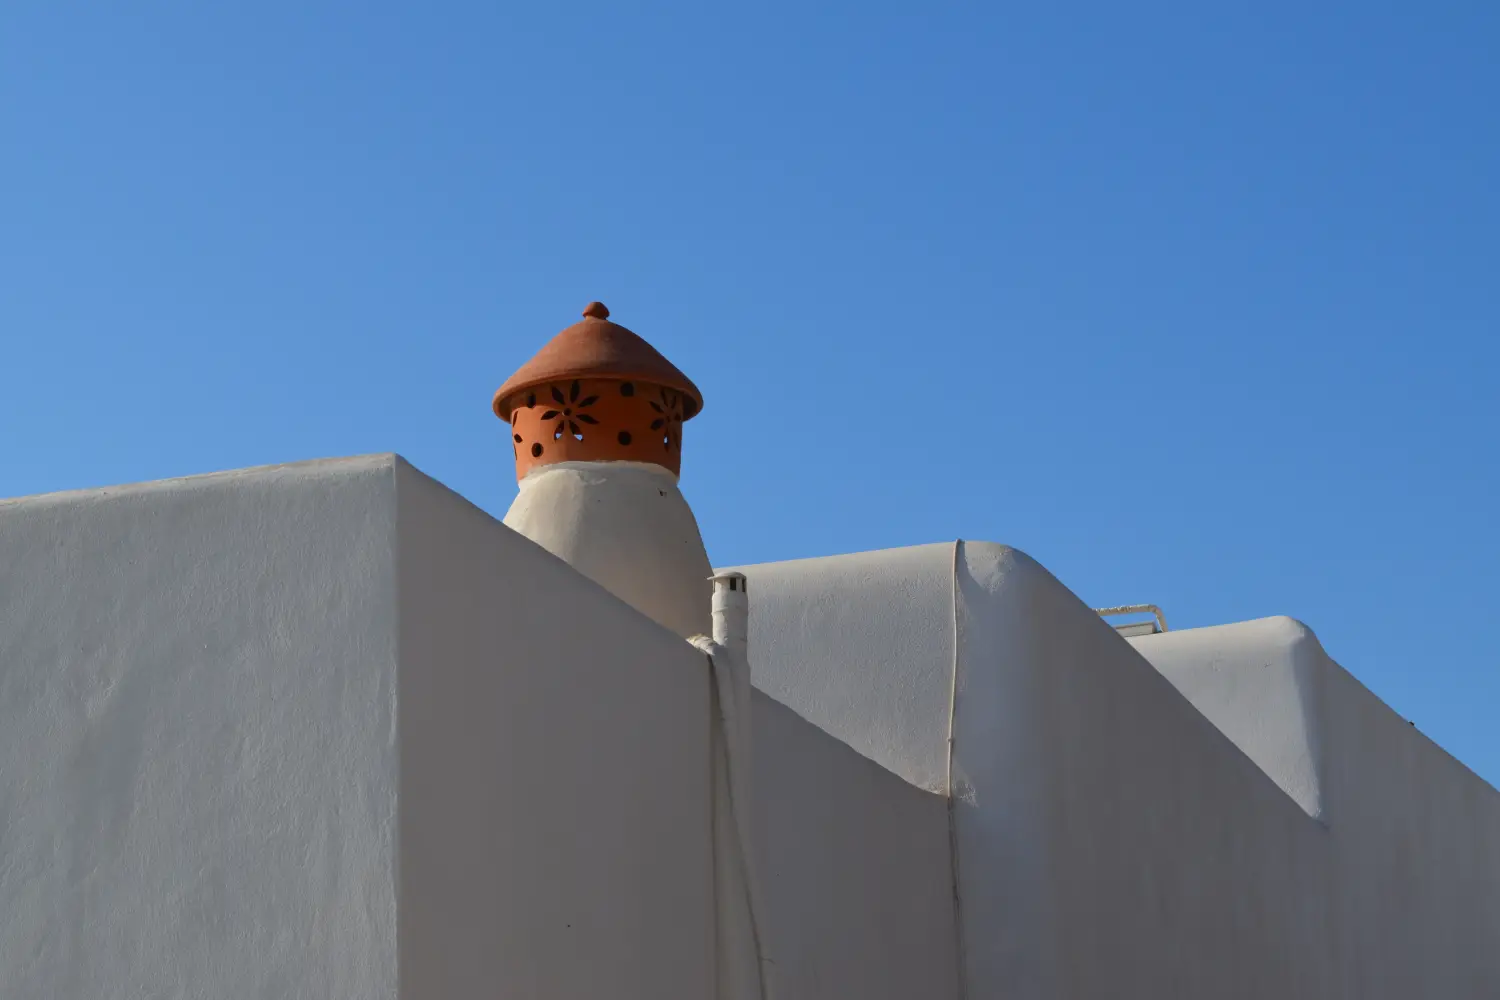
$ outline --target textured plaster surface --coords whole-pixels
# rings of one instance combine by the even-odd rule
[[[708,679],[699,653],[542,551],[391,456],[275,468],[0,503],[0,910],[0,998],[269,998],[706,996],[710,975]]]
[[[391,456],[264,469],[0,503],[0,997],[696,997],[710,994],[712,933],[708,675],[700,653],[604,589]],[[969,997],[1490,998],[1500,985],[1500,796],[1374,697],[1288,618],[1125,641],[1034,561],[1004,546],[967,542],[751,568],[750,655],[755,674],[757,834],[771,925],[767,945],[781,998],[954,996],[960,942]],[[947,788],[950,697],[962,939],[954,937],[947,801],[927,791]]]
[[[551,999],[706,997],[711,993],[713,928],[708,671],[703,654],[452,492],[403,464],[400,477],[401,840],[400,912],[402,997],[421,998],[545,997]]]
[[[9,1000],[85,1000],[109,997],[393,997],[396,989],[396,835],[398,800],[394,539],[396,512],[389,459],[311,464],[0,503],[0,995]]]
[[[1129,642],[1312,817],[1324,817],[1324,731],[1320,722],[1327,658],[1307,628],[1291,618],[1274,618],[1131,638]]]
[[[1324,832],[1076,596],[1025,554],[997,544],[964,543],[960,563],[960,638],[957,767],[960,785],[959,846],[971,988],[977,995],[1261,998],[1330,996],[1330,966],[1321,948],[1331,914],[1323,863],[1328,847]]]
[[[1329,950],[1349,957],[1341,969],[1340,997],[1500,997],[1500,960],[1493,943],[1500,939],[1500,795],[1383,703],[1329,657],[1313,633],[1299,621],[1281,617],[1133,639],[1133,645],[1292,796],[1303,799],[1327,826],[1332,845],[1329,876],[1336,889],[1337,919]]]
[[[908,784],[758,691],[753,707],[759,869],[768,919],[767,954],[776,1000],[813,1000],[824,997],[869,1000],[954,1000],[957,970],[945,800]]]
[[[755,686],[868,757],[924,789],[938,791],[945,789],[947,723],[953,662],[952,544],[740,567],[753,575],[750,645]]]
[[[1136,643],[1165,665],[1159,671],[1046,571],[1020,552],[988,543],[951,544],[745,568],[755,600],[750,636],[756,683],[880,764],[930,788],[946,728],[945,700],[956,683],[954,771],[960,898],[969,997],[1013,997],[1476,998],[1500,995],[1500,805],[1495,792],[1415,731],[1324,655],[1307,630],[1285,619],[1241,625],[1208,637],[1172,632],[1157,644],[1184,643],[1170,661],[1146,640]]]

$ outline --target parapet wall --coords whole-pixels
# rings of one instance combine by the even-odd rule
[[[838,741],[762,693],[756,691],[753,706],[757,798],[756,845],[763,894],[769,915],[767,949],[771,983],[777,1000],[810,1000],[821,997],[856,997],[862,1000],[955,1000],[958,970],[946,800],[918,789]]]
[[[1500,997],[1500,796],[1410,728],[1307,641],[1282,646],[1280,661],[1252,655],[1242,671],[1188,657],[1161,673],[1051,575],[1019,551],[985,543],[947,544],[744,568],[756,599],[751,622],[757,684],[882,765],[927,788],[946,780],[950,704],[962,920],[968,995],[1049,998],[1083,996],[1347,998]],[[1228,716],[1211,708],[1231,688],[1244,714]],[[1187,632],[1158,638],[1204,647]]]
[[[706,996],[712,979],[707,676],[701,655],[532,544],[391,456],[308,464],[0,503],[0,900],[0,995],[9,1000],[88,1000],[128,996],[365,998],[539,996],[564,998]]]
[[[1500,938],[1500,795],[1381,701],[1329,657],[1311,630],[1293,619],[1282,617],[1131,639],[1132,644],[1275,781],[1326,826],[1331,843],[1329,875],[1338,909],[1332,950],[1347,956],[1341,995],[1365,998],[1500,996],[1500,959],[1491,945]]]
[[[488,997],[500,992],[564,998],[708,997],[713,976],[708,671],[700,653],[547,553],[392,456],[290,466],[0,503],[0,899],[0,996],[19,1000],[124,996]],[[1001,545],[959,543],[751,568],[758,840],[771,976],[781,1000],[827,996],[936,999],[968,997],[1490,998],[1500,985],[1500,797],[1331,662],[1308,630],[1287,619],[1125,641],[1034,561]]]
[[[0,996],[22,1000],[131,996],[394,995],[396,976],[398,768],[395,674],[394,478],[390,462],[355,461],[332,467],[294,467],[0,502],[0,900]]]
[[[88,1000],[128,996],[299,997],[334,1000],[398,997],[700,998],[711,995],[713,928],[709,669],[701,652],[393,455],[253,470],[111,489],[0,502],[0,900],[0,996],[8,1000]],[[883,1000],[953,997],[957,970],[946,806],[762,695],[755,700],[756,845],[762,861],[769,970],[780,1000],[834,995]]]

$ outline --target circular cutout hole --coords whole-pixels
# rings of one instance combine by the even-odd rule
[[[635,388],[633,382],[623,382],[620,386],[620,393],[622,396],[629,397],[633,396],[635,392]]]
[[[531,453],[533,457],[540,457],[543,452],[543,446],[539,443],[532,444]]]
[[[632,443],[632,436],[629,431],[622,431],[617,435],[617,439],[621,445],[627,446]]]

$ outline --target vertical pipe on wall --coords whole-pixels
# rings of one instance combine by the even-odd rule
[[[713,637],[714,642],[734,652],[742,663],[747,663],[748,633],[748,579],[741,573],[731,572],[712,577],[712,601],[711,606]]]
[[[714,705],[717,709],[713,740],[715,787],[713,820],[716,888],[717,1000],[767,1000],[771,996],[750,825],[751,704],[752,694],[748,658],[748,604],[745,575],[731,572],[712,576],[712,638],[697,637],[690,641],[707,655],[713,678]]]

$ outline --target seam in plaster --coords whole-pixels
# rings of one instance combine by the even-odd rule
[[[622,460],[573,460],[534,466],[518,480],[518,484],[524,484],[529,480],[540,478],[539,473],[566,470],[597,473],[614,469],[630,469],[657,474],[670,480],[675,484],[680,483],[680,476],[658,463]]]
[[[390,697],[391,737],[395,761],[397,799],[392,836],[395,916],[393,930],[395,941],[394,974],[398,992],[404,987],[402,979],[407,964],[401,954],[406,940],[403,927],[404,861],[402,849],[403,817],[401,802],[405,794],[405,768],[402,749],[400,708],[403,658],[402,637],[402,570],[405,563],[402,534],[402,496],[403,468],[407,463],[400,455],[393,455],[391,463],[391,509],[390,513],[392,589],[393,607],[391,643],[395,662]]]
[[[956,701],[957,697],[960,649],[959,624],[959,570],[963,544],[961,539],[955,541],[952,570],[952,625],[953,661],[950,688],[946,748],[946,771],[945,786],[953,912],[957,992],[958,1000],[966,1000],[967,990],[965,932],[960,891],[960,864],[956,817],[956,803],[954,778]]]
[[[708,757],[708,793],[706,798],[707,828],[709,835],[708,868],[708,881],[711,897],[710,917],[713,927],[708,939],[708,956],[706,964],[712,989],[717,993],[719,977],[719,926],[721,910],[718,853],[718,838],[715,832],[715,814],[718,790],[718,769],[713,758],[713,734],[719,712],[717,689],[713,681],[713,657],[699,647],[704,654],[709,667],[709,681],[707,685]]]
[[[766,965],[775,965],[765,954],[760,924],[759,908],[756,904],[754,875],[749,864],[750,843],[742,843],[737,853],[739,874],[748,897],[749,921],[758,972],[757,981],[761,1000],[768,1000]],[[726,737],[726,794],[730,809],[730,826],[737,831],[741,829],[742,807],[734,795],[735,785],[729,778],[730,765],[727,754],[728,721],[719,689],[720,672],[713,653],[700,647],[708,663],[711,681],[710,690],[711,720]],[[710,807],[711,829],[713,824],[714,804],[717,800],[718,769],[711,760],[709,771],[711,784]],[[718,895],[719,884],[716,876],[713,880],[715,922],[719,920],[722,902]],[[715,862],[714,869],[717,874],[719,841],[714,836],[711,853]],[[714,960],[709,964],[717,966],[717,933],[716,929]]]

